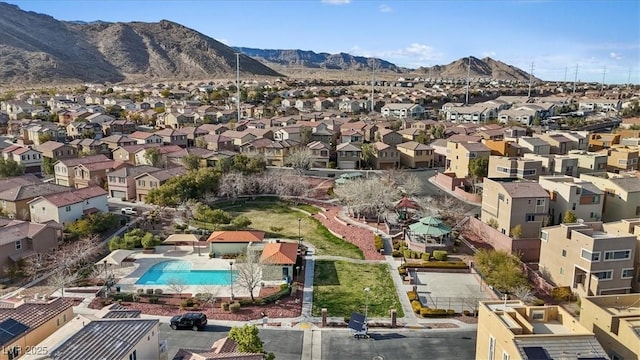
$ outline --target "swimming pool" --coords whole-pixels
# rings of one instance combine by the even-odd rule
[[[230,270],[192,270],[190,262],[184,261],[166,261],[154,265],[141,276],[136,282],[137,285],[167,285],[172,281],[176,280],[184,283],[187,285],[230,285],[231,279],[235,280],[237,272],[235,270],[231,276]]]

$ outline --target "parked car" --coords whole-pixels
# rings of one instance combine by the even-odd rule
[[[137,210],[135,208],[131,207],[121,208],[121,213],[124,215],[135,215],[137,214]]]
[[[202,330],[207,324],[207,319],[206,315],[202,313],[191,312],[172,317],[170,321],[170,326],[173,330],[180,329],[191,329],[194,331]]]

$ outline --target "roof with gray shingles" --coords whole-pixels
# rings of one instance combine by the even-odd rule
[[[105,314],[102,318],[105,319],[112,319],[133,318],[140,318],[141,312],[140,310],[113,310]]]
[[[139,342],[144,337],[157,325],[159,321],[154,319],[118,319],[114,320],[96,320],[92,321],[51,352],[51,358],[55,360],[88,360],[121,359],[127,355]]]
[[[542,347],[550,359],[605,359],[609,359],[601,345],[596,339],[594,335],[586,335],[584,336],[562,336],[557,339],[550,337],[543,337],[539,339],[524,339],[515,341],[517,347],[523,359],[534,360],[540,359],[533,359],[527,356],[524,350],[525,347]]]

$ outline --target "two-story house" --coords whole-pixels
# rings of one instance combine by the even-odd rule
[[[570,139],[566,137],[560,133],[544,133],[542,134],[534,134],[534,137],[538,137],[548,143],[550,147],[549,150],[551,154],[565,155],[571,150],[577,149],[577,145]]]
[[[55,182],[56,184],[75,188],[74,178],[75,180],[75,166],[82,164],[87,164],[105,162],[111,160],[104,155],[100,154],[81,158],[73,158],[60,160],[54,163],[54,170]]]
[[[150,190],[155,189],[159,187],[171,178],[183,175],[188,171],[182,167],[175,167],[168,169],[141,174],[135,177],[136,187],[136,197],[137,201],[144,201],[146,196]]]
[[[28,220],[30,219],[30,212],[28,202],[36,197],[54,194],[71,190],[71,188],[53,183],[35,183],[31,184],[20,185],[12,187],[0,192],[0,201],[2,212],[11,219]]]
[[[100,212],[108,212],[107,195],[107,191],[98,186],[92,186],[71,191],[38,197],[30,201],[29,204],[32,222],[44,223],[48,221],[54,221],[63,226],[90,214]]]
[[[640,216],[640,178],[636,176],[628,174],[604,173],[581,174],[579,178],[592,183],[604,192],[602,215],[602,221],[616,221],[622,219],[628,219]]]
[[[518,157],[494,156],[493,155],[489,157],[488,170],[488,178],[514,178],[532,180],[537,180],[540,175],[542,175],[542,162],[538,160],[520,158]]]
[[[425,108],[420,105],[416,104],[394,103],[390,103],[384,105],[381,109],[381,113],[383,117],[400,118],[422,118],[425,112]]]
[[[119,119],[119,120],[104,121],[101,125],[104,136],[117,135],[127,135],[136,132],[136,123],[128,120],[123,120]]]
[[[113,151],[114,150],[119,147],[133,145],[137,144],[137,140],[132,139],[125,135],[111,135],[101,139],[102,144],[107,144],[109,149]]]
[[[42,172],[42,165],[43,161],[41,152],[38,151],[28,146],[10,145],[2,150],[2,155],[5,160],[9,160],[10,159],[14,161],[18,164],[24,167],[24,171],[27,173],[38,173]]]
[[[399,153],[400,161],[401,166],[414,169],[417,168],[432,168],[434,165],[434,149],[427,145],[414,141],[397,144],[396,148]]]
[[[400,157],[399,153],[395,147],[379,141],[372,144],[373,150],[373,165],[375,169],[383,170],[392,169],[396,169],[400,167]]]
[[[130,164],[115,160],[110,160],[102,162],[81,163],[74,167],[74,186],[78,189],[93,186],[104,186],[107,182],[107,172],[119,169],[123,167],[131,166]]]
[[[362,151],[360,146],[356,143],[344,142],[336,146],[337,160],[337,167],[341,169],[355,169],[360,168],[362,155]]]
[[[403,136],[395,131],[385,128],[381,128],[377,130],[375,137],[375,141],[371,142],[379,141],[384,143],[388,145],[395,146],[403,142],[404,140]]]
[[[234,150],[239,150],[243,146],[251,142],[257,138],[257,136],[251,133],[244,131],[238,131],[228,130],[220,134],[226,137],[232,139],[234,146]]]
[[[313,141],[306,145],[306,148],[310,151],[311,157],[311,167],[316,168],[327,168],[330,160],[330,146],[326,143],[318,141]]]
[[[602,151],[608,155],[607,163],[607,171],[616,173],[621,172],[633,171],[638,169],[639,155],[638,147],[630,146],[632,147],[624,146],[615,146],[615,147]]]
[[[185,149],[177,145],[165,145],[161,146],[157,146],[151,147],[141,148],[134,153],[134,165],[147,165],[161,167],[168,167],[167,155],[172,154],[177,152],[181,152],[184,154]],[[156,151],[159,157],[158,163],[152,163],[153,159],[148,155],[149,151]]]
[[[136,199],[136,182],[135,177],[145,173],[152,173],[156,171],[160,171],[161,169],[146,165],[124,167],[107,173],[107,182],[109,194],[109,197],[126,200]]]
[[[539,155],[546,155],[550,154],[550,149],[551,147],[549,143],[542,139],[534,137],[528,137],[525,136],[516,138],[517,143],[521,148],[523,153],[531,153]]]
[[[257,139],[241,148],[241,152],[245,154],[252,155],[259,154],[264,155],[268,166],[284,166],[288,156],[291,152],[300,148],[301,144],[294,140],[286,140],[278,141],[267,139]]]
[[[347,129],[340,132],[340,143],[361,143],[365,140],[364,135],[364,134],[361,130]]]
[[[536,182],[528,180],[507,178],[485,178],[483,182],[483,191],[481,213],[481,219],[484,223],[495,224],[497,230],[503,234],[511,236],[516,226],[520,226],[519,238],[538,238],[541,226],[545,224],[549,211],[549,193]]]
[[[586,174],[596,172],[602,172],[606,171],[607,166],[608,156],[606,153],[594,152],[589,152],[581,150],[573,150],[569,152],[569,157],[577,158],[578,162],[578,175],[582,174]]]
[[[561,176],[540,176],[539,183],[542,187],[549,192],[550,197],[549,214],[549,224],[558,224],[564,222],[564,217],[567,212],[570,212],[583,221],[595,221],[601,219],[604,200],[604,192],[590,182],[573,177],[560,175]]]
[[[554,154],[544,155],[538,155],[530,153],[525,153],[523,158],[529,160],[540,161],[542,165],[542,169],[541,175],[565,175],[574,177],[578,176],[578,159],[574,156],[552,155]]]
[[[77,151],[79,156],[96,155],[102,154],[109,157],[111,156],[111,151],[108,146],[108,144],[104,143],[99,140],[91,139],[75,139],[69,142],[69,144],[72,147]]]
[[[59,160],[63,159],[74,158],[78,157],[78,150],[72,146],[62,143],[54,141],[48,141],[35,147],[39,151],[40,151],[43,157],[43,161],[48,161],[52,164]]]
[[[168,145],[176,145],[182,147],[187,147],[188,144],[187,133],[180,130],[175,130],[170,128],[166,128],[155,132],[155,134],[161,136],[163,140],[163,144]]]
[[[162,136],[149,132],[137,131],[128,135],[128,137],[137,141],[137,144],[162,144],[163,140]]]
[[[447,145],[447,149],[446,164],[447,172],[454,172],[457,178],[466,178],[469,174],[469,164],[472,159],[483,158],[489,158],[491,151],[487,146],[481,143],[473,142],[449,142]]]

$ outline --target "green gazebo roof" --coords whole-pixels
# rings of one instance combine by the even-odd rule
[[[434,217],[429,216],[421,219],[417,222],[408,226],[412,233],[423,235],[435,237],[440,237],[450,233],[451,232],[451,228],[439,219]]]

